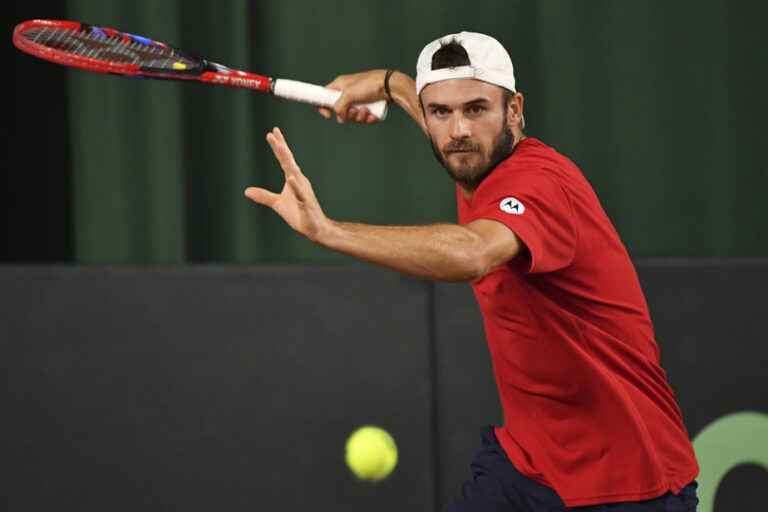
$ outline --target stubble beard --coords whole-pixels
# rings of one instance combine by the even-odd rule
[[[460,159],[458,166],[452,166],[445,157],[444,152],[449,153],[456,151],[468,151],[472,153],[479,153],[482,149],[479,144],[468,142],[450,142],[445,146],[444,151],[439,149],[432,138],[430,137],[431,144],[435,157],[448,174],[451,179],[467,190],[474,191],[491,172],[504,160],[511,154],[514,146],[514,138],[512,130],[508,124],[504,123],[500,131],[493,141],[493,145],[489,158],[471,166],[465,159]]]

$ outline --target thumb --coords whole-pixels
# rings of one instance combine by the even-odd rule
[[[280,196],[265,189],[256,187],[247,187],[244,192],[245,196],[255,202],[272,208],[279,198]]]
[[[333,108],[338,118],[342,121],[346,121],[349,114],[350,108],[354,108],[352,104],[359,103],[360,99],[357,94],[352,93],[345,89],[337,100]]]
[[[341,75],[336,77],[333,81],[325,85],[326,88],[337,90],[343,90],[347,80],[345,75]]]

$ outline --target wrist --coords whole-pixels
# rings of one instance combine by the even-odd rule
[[[385,73],[383,83],[384,94],[386,99],[392,104],[395,100],[394,100],[391,88],[391,78],[396,71],[397,70],[392,69],[388,69]]]
[[[337,239],[341,230],[340,224],[330,218],[326,218],[325,222],[323,222],[312,238],[312,241],[320,245],[330,248],[333,246],[333,241]]]

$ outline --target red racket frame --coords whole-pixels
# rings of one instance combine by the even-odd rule
[[[137,64],[109,62],[83,56],[71,54],[28,41],[22,34],[31,28],[55,28],[80,31],[85,27],[83,23],[72,21],[50,20],[29,20],[16,26],[13,35],[13,42],[16,47],[29,54],[59,64],[94,72],[146,77],[149,78],[189,80],[249,89],[269,93],[272,89],[272,78],[266,76],[228,68],[218,65],[223,70],[217,70],[208,61],[197,59],[201,64],[200,68],[175,72],[171,71],[165,72],[147,71]],[[129,34],[112,28],[97,26],[110,37],[120,36],[126,43],[133,40]],[[145,38],[160,46],[182,53],[171,46],[156,40]]]

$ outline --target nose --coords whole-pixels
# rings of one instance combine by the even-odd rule
[[[470,123],[461,113],[456,113],[453,118],[452,122],[451,131],[451,138],[456,140],[469,138],[471,136]]]

